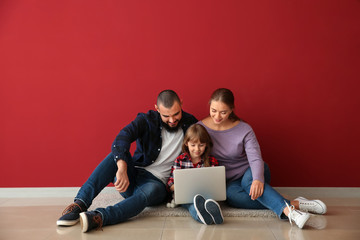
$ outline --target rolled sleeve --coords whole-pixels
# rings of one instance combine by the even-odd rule
[[[147,125],[143,122],[145,121],[141,114],[138,114],[138,115],[135,120],[134,120],[120,131],[120,132],[115,139],[112,145],[111,150],[114,156],[114,161],[116,162],[121,159],[127,162],[131,159],[130,151],[131,143],[135,141],[135,140],[139,138],[144,130],[144,126]]]

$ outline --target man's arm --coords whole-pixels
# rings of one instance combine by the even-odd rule
[[[121,161],[120,160],[120,159],[126,162],[129,161],[130,153],[130,147],[132,142],[133,142],[140,137],[145,130],[146,122],[144,118],[141,114],[137,114],[139,115],[129,124],[122,129],[115,139],[112,145],[112,154],[113,152],[115,162]]]
[[[145,121],[141,114],[138,114],[135,120],[134,120],[129,124],[123,128],[117,136],[112,146],[112,152],[114,156],[114,161],[116,162],[118,169],[116,173],[116,181],[114,184],[116,190],[120,192],[125,192],[130,184],[129,179],[127,173],[127,163],[131,158],[130,153],[130,149],[131,143],[141,136],[143,130],[144,132]]]
[[[118,169],[116,175],[116,182],[114,183],[115,187],[116,190],[120,192],[125,192],[127,189],[130,183],[129,184],[129,179],[127,173],[127,163],[123,160],[118,160],[117,163]]]

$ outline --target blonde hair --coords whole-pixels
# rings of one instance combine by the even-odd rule
[[[212,140],[206,129],[202,125],[196,124],[192,124],[188,129],[184,137],[182,148],[183,153],[187,153],[190,154],[189,151],[188,147],[185,145],[190,141],[195,141],[197,140],[201,142],[206,144],[206,147],[204,152],[201,156],[204,162],[204,167],[209,167],[210,165],[209,157],[213,144]]]

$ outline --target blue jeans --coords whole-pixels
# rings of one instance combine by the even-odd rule
[[[126,192],[120,194],[126,198],[113,206],[109,206],[105,208],[97,208],[95,211],[102,213],[103,225],[110,225],[119,223],[128,220],[128,219],[137,215],[147,207],[159,204],[163,202],[167,199],[167,192],[165,184],[146,170],[134,167],[132,163],[128,163],[128,171],[127,169],[130,184]],[[80,200],[88,207],[90,207],[94,198],[100,193],[102,189],[106,187],[109,183],[114,182],[117,170],[117,165],[114,160],[114,156],[111,152],[96,168],[85,183],[80,189],[75,199]]]
[[[201,223],[202,223],[200,219],[197,214],[196,210],[193,203],[188,203],[190,204],[182,204],[181,206],[189,211],[190,214],[193,219]]]
[[[265,177],[264,190],[263,195],[253,201],[249,195],[251,185],[253,180],[250,166],[241,178],[227,183],[227,188],[226,192],[227,196],[227,202],[230,206],[238,208],[249,209],[269,209],[276,213],[279,218],[287,218],[283,213],[283,211],[286,206],[285,201],[290,204],[290,201],[281,196],[278,192],[269,185],[270,179],[270,171],[268,166],[265,162],[264,167],[264,173]]]

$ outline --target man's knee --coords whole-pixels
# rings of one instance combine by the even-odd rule
[[[149,182],[140,187],[140,189],[139,189],[144,196],[148,206],[158,204],[166,200],[167,192],[165,186],[161,183],[159,183]]]

